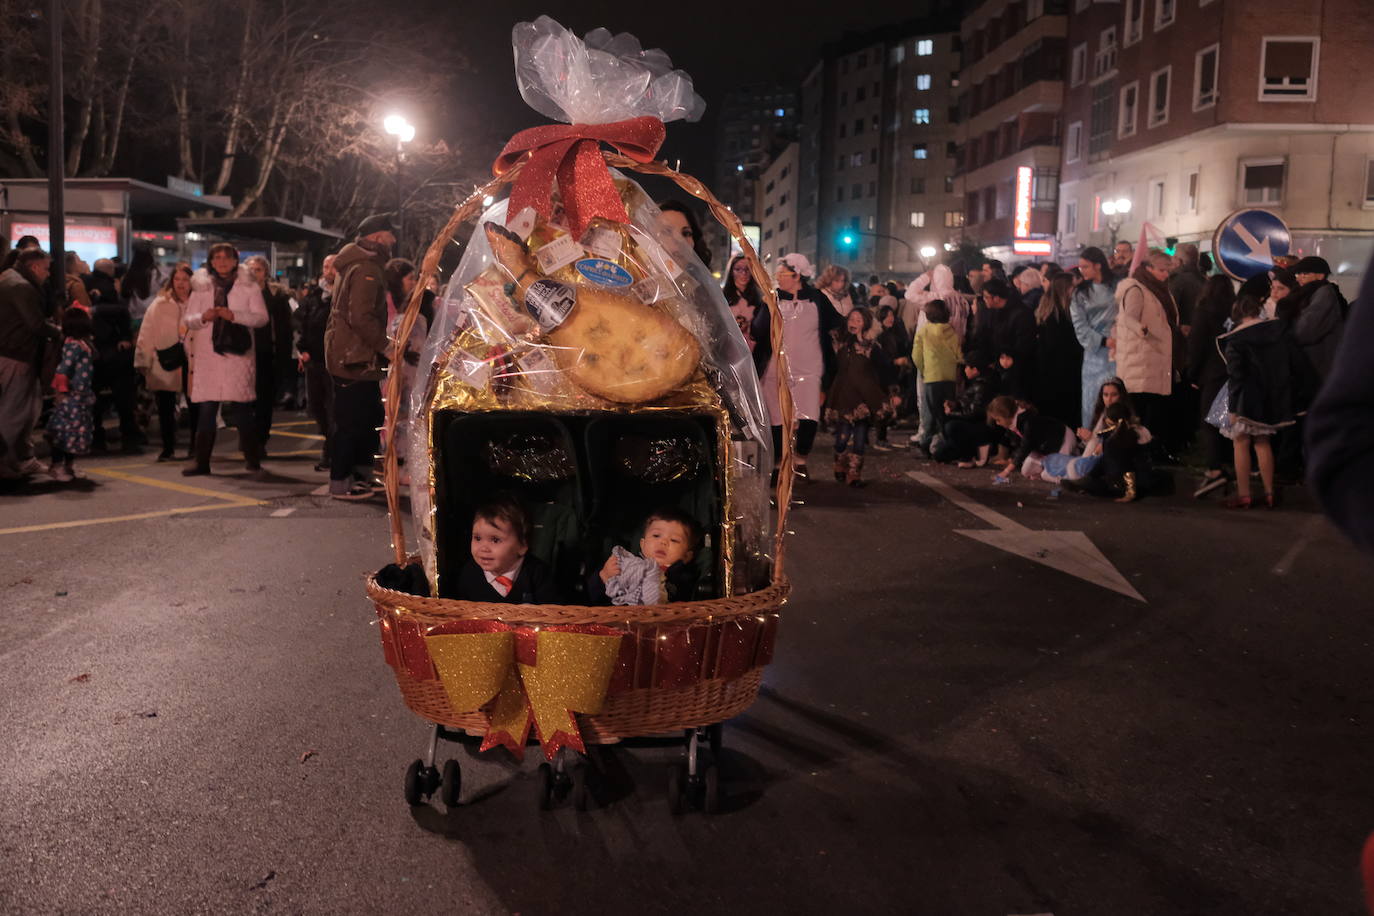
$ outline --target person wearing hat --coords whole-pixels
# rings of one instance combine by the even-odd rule
[[[1328,262],[1318,256],[1307,256],[1298,261],[1291,269],[1301,287],[1289,295],[1289,306],[1280,316],[1289,319],[1292,335],[1309,359],[1320,378],[1324,380],[1331,370],[1343,331],[1346,305],[1337,287],[1327,280],[1331,272]]]
[[[377,431],[383,421],[380,381],[385,377],[388,342],[385,266],[397,238],[388,214],[376,214],[365,219],[358,228],[357,239],[338,253],[333,264],[338,280],[325,334],[325,360],[334,385],[334,433],[331,443],[329,494],[336,499],[365,499],[373,493],[372,470],[379,443]]]
[[[807,282],[815,272],[810,262],[798,252],[783,257],[775,269],[778,309],[784,323],[783,334],[788,364],[788,386],[792,394],[796,432],[794,450],[796,475],[805,479],[808,475],[806,461],[815,439],[821,415],[822,393],[830,383],[834,370],[833,333],[844,324],[826,296]],[[767,308],[756,313],[751,330],[756,343],[753,356],[762,385],[773,435],[775,461],[780,461],[783,439],[782,418],[778,393],[777,366],[771,343],[771,318]]]

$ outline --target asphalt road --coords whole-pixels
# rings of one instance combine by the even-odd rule
[[[7,913],[679,913],[683,912],[993,914],[1359,914],[1356,854],[1374,822],[1366,747],[1374,690],[1371,568],[1295,495],[1287,510],[1234,514],[1178,496],[1122,506],[1076,497],[1049,500],[1045,485],[991,486],[988,472],[933,468],[900,452],[870,460],[874,483],[856,492],[822,480],[802,485],[787,556],[795,587],[762,698],[725,730],[726,812],[672,817],[663,798],[672,748],[614,748],[608,755],[621,798],[594,812],[537,811],[533,766],[448,745],[464,766],[466,804],[451,814],[438,802],[411,810],[402,799],[402,771],[425,747],[427,726],[404,707],[382,655],[360,577],[388,560],[385,508],[309,496],[323,480],[307,453],[269,460],[270,481],[243,480],[226,448],[215,477],[187,480],[146,458],[90,460],[86,486],[0,494],[0,724],[0,911]],[[1030,531],[1083,531],[1144,602],[957,533],[993,527],[1001,517]],[[923,470],[984,508],[982,518],[904,472]]]

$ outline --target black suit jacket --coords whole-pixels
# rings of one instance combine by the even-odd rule
[[[526,554],[519,573],[509,595],[503,596],[487,581],[484,573],[470,557],[459,572],[455,599],[493,603],[528,604],[561,604],[561,597],[548,565],[532,554]]]

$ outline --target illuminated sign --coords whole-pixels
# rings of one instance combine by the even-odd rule
[[[66,250],[74,251],[84,260],[91,263],[100,258],[115,259],[118,255],[118,233],[115,227],[66,224],[64,228],[64,243]],[[11,224],[10,236],[12,245],[24,235],[31,235],[37,238],[45,250],[51,249],[48,223],[15,223]]]
[[[1017,255],[1038,256],[1050,256],[1053,252],[1053,243],[1049,240],[1016,239],[1013,243],[1013,253]]]
[[[1022,166],[1017,169],[1015,196],[1015,214],[1013,230],[1014,238],[1021,239],[1030,235],[1031,221],[1031,203],[1033,172],[1032,168],[1028,166]]]

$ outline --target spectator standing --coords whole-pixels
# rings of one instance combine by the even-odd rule
[[[267,442],[270,436],[274,408],[280,389],[293,377],[294,369],[292,357],[292,318],[289,290],[273,281],[270,266],[264,256],[252,256],[245,262],[252,279],[259,287],[269,318],[265,325],[253,329],[253,347],[255,358],[255,396],[253,410],[253,426],[259,442],[259,456],[265,455]]]
[[[1111,265],[1113,277],[1117,283],[1127,278],[1130,273],[1130,267],[1134,258],[1134,247],[1129,241],[1123,240],[1116,243],[1113,249]]]
[[[987,319],[978,330],[979,336],[968,348],[981,350],[996,354],[1002,366],[1006,385],[1005,393],[1021,399],[1029,397],[1036,346],[1036,325],[1033,313],[1016,298],[1004,280],[992,279],[984,284],[983,298],[987,308]]]
[[[1185,338],[1189,335],[1195,309],[1206,279],[1199,267],[1199,247],[1193,243],[1184,243],[1177,246],[1175,258],[1177,263],[1169,278],[1168,287],[1178,310],[1180,327]]]
[[[0,273],[13,268],[17,262],[19,255],[25,250],[41,250],[41,244],[37,237],[32,235],[25,235],[20,237],[13,247],[0,258]]]
[[[82,277],[93,305],[103,302],[116,302],[120,300],[120,295],[117,281],[115,277],[115,266],[113,260],[101,258],[95,261],[91,272]]]
[[[156,262],[151,243],[146,240],[138,240],[134,242],[131,260],[119,284],[120,293],[126,302],[133,328],[136,332],[148,309],[159,293],[165,279],[165,273]]]
[[[189,349],[186,345],[188,330],[185,313],[191,292],[192,272],[188,264],[180,263],[164,282],[145,314],[136,339],[134,358],[135,368],[143,373],[146,388],[153,393],[157,408],[162,449],[157,458],[159,462],[174,460],[177,434],[177,397],[186,391],[188,369],[185,364],[168,369],[164,364],[164,359],[171,359],[171,351],[180,344],[183,357]]]
[[[855,306],[850,294],[850,273],[844,268],[837,265],[830,265],[821,274],[817,281],[817,288],[825,295],[836,312],[842,318],[846,318]]]
[[[43,290],[49,276],[51,264],[49,256],[38,247],[24,248],[15,256],[12,267],[0,274],[0,479],[15,479],[44,470],[33,454],[31,436],[39,411],[41,395],[38,377],[38,368],[45,342],[61,341],[61,330],[45,315]]]
[[[788,367],[788,386],[791,391],[796,425],[795,442],[791,445],[795,457],[794,470],[799,477],[808,478],[807,458],[813,446],[821,413],[821,393],[834,371],[833,333],[842,326],[842,321],[825,296],[804,282],[812,267],[801,254],[792,253],[785,256],[775,269],[778,307],[783,323],[783,337]],[[771,317],[765,308],[755,316],[753,331],[755,341],[754,360],[761,380],[772,431],[775,461],[781,458],[785,433],[792,440],[792,430],[784,431],[778,393],[778,366],[771,347]]]
[[[333,382],[326,364],[325,338],[337,276],[334,254],[325,257],[322,264],[322,274],[316,287],[302,301],[294,317],[297,324],[297,346],[299,365],[305,377],[308,410],[323,439],[321,458],[314,468],[318,471],[329,470],[331,453]]]
[[[1188,337],[1188,362],[1190,382],[1198,392],[1198,401],[1204,412],[1208,411],[1222,389],[1226,386],[1227,368],[1218,346],[1218,338],[1227,331],[1236,294],[1231,279],[1223,275],[1215,275],[1207,279],[1197,300]],[[1218,428],[1203,421],[1201,428],[1205,457],[1206,470],[1193,495],[1197,499],[1225,485],[1228,479],[1225,469],[1231,450]]]
[[[1108,342],[1118,316],[1114,292],[1115,283],[1105,254],[1099,248],[1087,247],[1080,254],[1078,269],[1082,279],[1076,288],[1069,307],[1076,336],[1083,351],[1081,385],[1082,408],[1080,426],[1088,426],[1092,423],[1095,396],[1104,382],[1116,376],[1116,362]]]
[[[739,328],[751,352],[755,349],[755,342],[752,335],[752,324],[755,317],[760,310],[766,309],[761,290],[753,276],[749,263],[742,254],[732,258],[722,289],[722,293]]]
[[[333,379],[334,431],[331,444],[330,495],[340,499],[360,500],[372,495],[374,458],[380,446],[377,431],[384,421],[379,381],[385,377],[387,362],[387,293],[384,268],[396,239],[388,214],[379,214],[366,218],[359,227],[357,238],[339,253],[333,265],[340,275],[325,335],[326,363]]]
[[[1040,412],[1076,429],[1081,413],[1082,397],[1083,349],[1076,336],[1070,307],[1072,298],[1072,277],[1062,272],[1049,281],[1048,290],[1043,291],[1035,310],[1036,332],[1036,353],[1032,389],[1032,400]]]
[[[900,400],[896,412],[901,412],[904,406],[910,411],[915,392],[915,373],[910,359],[911,341],[893,308],[886,307],[879,310],[878,324],[881,330],[875,342],[882,349],[893,368]],[[888,431],[892,421],[885,411],[875,420],[875,450],[886,451],[891,448],[888,438]]]
[[[94,450],[106,451],[106,437],[103,422],[107,412],[112,405],[118,417],[122,452],[129,454],[139,454],[146,437],[139,427],[136,414],[137,388],[137,374],[134,368],[134,348],[133,326],[128,301],[120,297],[114,286],[113,278],[102,270],[101,264],[110,265],[109,260],[98,261],[94,277],[108,277],[108,283],[101,281],[91,292],[100,292],[93,302],[92,314],[94,333],[94,384],[96,395],[94,410]]]
[[[53,378],[54,406],[46,428],[51,450],[49,473],[58,482],[69,482],[75,478],[74,463],[76,457],[89,453],[92,442],[94,421],[92,410],[94,403],[92,346],[93,324],[89,312],[76,307],[67,311],[61,323],[64,339],[60,359]]]
[[[84,283],[81,278],[83,274],[90,272],[89,267],[75,251],[67,251],[64,256],[64,266],[66,281],[64,307],[69,307],[76,303],[90,311],[92,304]]]
[[[1269,292],[1265,300],[1264,311],[1266,319],[1279,317],[1279,303],[1286,301],[1290,302],[1289,297],[1301,287],[1291,269],[1277,266],[1271,273],[1272,278],[1268,288]],[[1292,315],[1288,304],[1284,305],[1285,319],[1291,319]]]
[[[861,486],[868,428],[881,415],[890,414],[897,397],[891,365],[885,353],[869,333],[873,320],[871,312],[862,307],[851,310],[837,344],[835,379],[826,398],[827,419],[834,425],[834,477],[852,487]]]
[[[929,455],[931,442],[943,432],[944,405],[955,398],[958,366],[962,358],[962,350],[958,336],[949,323],[949,311],[944,302],[938,299],[925,303],[924,314],[927,320],[916,334],[912,349],[912,361],[923,381],[921,412],[922,421],[915,446]]]
[[[1175,347],[1176,312],[1167,285],[1170,267],[1170,256],[1157,250],[1147,255],[1133,275],[1120,283],[1116,289],[1117,319],[1110,345],[1115,349],[1118,376],[1124,381],[1131,393],[1135,406],[1144,425],[1156,433],[1155,442],[1159,442],[1159,431],[1173,429],[1169,400],[1172,390],[1176,356]]]
[[[216,243],[210,247],[208,265],[194,273],[186,314],[195,369],[189,394],[196,414],[192,463],[182,470],[183,476],[209,475],[220,410],[223,404],[227,422],[238,427],[240,447],[249,473],[261,477],[260,442],[254,424],[252,405],[256,396],[255,374],[256,366],[251,329],[267,326],[269,318],[260,287],[247,269],[239,264],[238,252],[230,243]]]
[[[1041,274],[1031,265],[1022,265],[1014,270],[1011,279],[1011,284],[1023,304],[1034,313],[1037,309],[1044,292],[1044,285]]]
[[[680,240],[690,248],[705,267],[710,268],[712,257],[711,251],[705,240],[697,215],[689,206],[679,200],[667,200],[660,204],[661,218],[667,232]]]
[[[1329,375],[1342,334],[1347,306],[1338,288],[1329,281],[1330,265],[1321,257],[1309,256],[1301,259],[1293,268],[1293,274],[1300,285],[1288,298],[1289,306],[1280,317],[1288,319],[1293,338],[1307,356],[1321,381]]]

